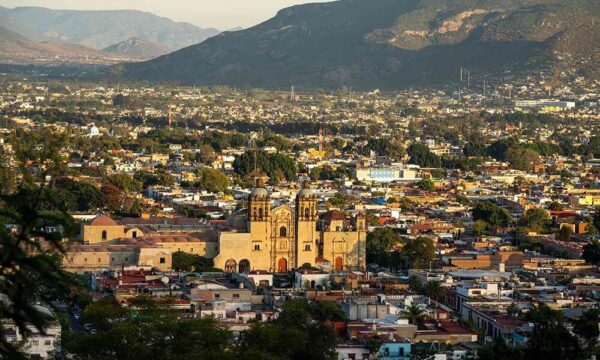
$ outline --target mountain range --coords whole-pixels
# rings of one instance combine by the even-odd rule
[[[154,42],[171,51],[199,43],[220,32],[213,28],[201,28],[185,22],[177,22],[145,12],[133,10],[88,11],[70,10],[57,10],[39,7],[24,7],[8,8],[0,7],[0,26],[17,33],[35,42],[70,43],[81,45],[99,50],[124,41],[131,38],[139,38],[147,41]]]
[[[152,59],[170,52],[167,47],[155,42],[142,39],[138,37],[132,37],[123,41],[105,48],[102,50],[112,54],[130,57],[132,58],[145,60]]]
[[[115,65],[109,69],[108,76],[113,79],[211,85],[215,84],[266,87],[287,87],[291,85],[310,87],[329,87],[350,86],[360,88],[392,88],[423,85],[443,84],[458,78],[460,67],[468,68],[475,73],[497,76],[521,71],[542,70],[559,75],[565,72],[597,77],[600,69],[600,0],[340,0],[335,2],[298,5],[281,10],[272,19],[248,29],[216,35],[203,42],[145,62]]]
[[[81,45],[71,44],[60,44],[45,42],[34,42],[6,28],[0,27],[0,63],[5,64],[13,64],[17,65],[34,64],[52,65],[69,63],[70,64],[112,64],[130,59],[130,57],[124,57],[93,49]]]

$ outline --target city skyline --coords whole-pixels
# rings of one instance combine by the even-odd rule
[[[281,9],[295,5],[316,2],[328,2],[327,0],[319,1],[293,0],[257,0],[253,1],[237,0],[224,0],[220,1],[208,0],[173,0],[167,3],[154,1],[138,0],[128,0],[124,1],[110,0],[99,1],[89,0],[5,0],[0,6],[11,8],[25,6],[36,6],[54,9],[75,10],[138,10],[148,12],[180,22],[188,22],[203,28],[216,28],[223,31],[239,27],[247,28],[258,24],[272,17]]]

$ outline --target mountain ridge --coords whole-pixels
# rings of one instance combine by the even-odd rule
[[[600,61],[585,65],[585,58],[598,58],[599,37],[592,36],[592,42],[583,46],[584,40],[572,45],[568,39],[585,39],[583,25],[587,26],[586,31],[600,31],[600,0],[572,0],[567,3],[556,0],[342,0],[334,2],[298,5],[280,10],[275,17],[245,30],[222,33],[199,44],[139,64],[120,64],[110,69],[109,77],[139,81],[158,81],[191,84],[279,87],[283,86],[328,87],[350,86],[361,88],[383,87],[390,88],[447,83],[457,77],[459,67],[468,67],[474,71],[496,75],[521,69],[551,69],[558,72],[573,65],[577,71],[595,74]]]
[[[6,8],[0,8],[0,26],[10,29],[34,41],[45,41],[74,43],[98,49],[102,49],[135,36],[162,44],[172,50],[176,50],[188,46],[199,43],[212,36],[219,34],[219,30],[212,28],[201,28],[186,22],[179,22],[147,12],[136,10],[58,10],[41,7],[23,6],[24,7]]]
[[[74,44],[58,44],[43,42],[35,42],[13,31],[0,26],[0,63],[7,64],[44,64],[51,65],[68,63],[75,64],[113,64],[117,62],[127,60],[128,58],[111,54],[101,51]]]
[[[155,58],[169,52],[168,48],[160,44],[137,37],[132,37],[120,42],[109,46],[103,49],[103,51],[117,55],[125,56],[131,58],[146,60]]]

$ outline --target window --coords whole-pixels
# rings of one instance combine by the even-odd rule
[[[39,345],[39,341],[37,340],[31,340],[31,342],[30,342],[32,346],[37,346]]]
[[[125,261],[128,261],[128,257],[125,257]]]
[[[133,238],[137,238],[137,231],[133,231],[132,236]]]
[[[311,245],[310,244],[306,244],[305,247],[305,251],[310,251],[311,249]]]
[[[254,249],[255,251],[259,251],[260,250],[260,246],[261,245],[258,244],[254,245]]]
[[[234,294],[231,296],[235,299],[239,299],[240,297],[240,295],[238,294]]]
[[[114,262],[115,260],[114,256],[113,258],[112,256],[111,261]]]
[[[287,228],[284,226],[283,225],[280,229],[280,237],[287,237]]]
[[[309,210],[307,207],[305,210],[305,218],[308,219],[309,217]]]
[[[87,262],[87,258],[84,258],[84,262]]]
[[[107,232],[108,231],[104,230],[102,232],[102,240],[107,240]]]
[[[259,219],[261,219],[262,221],[263,215],[263,210],[261,207],[259,210],[259,217],[258,215]]]
[[[160,263],[163,264],[165,263],[165,258],[163,257],[160,258]]]
[[[217,299],[221,298],[220,297],[220,294],[214,294],[214,298]]]
[[[52,341],[50,340],[45,340],[45,345],[48,346],[52,345]]]

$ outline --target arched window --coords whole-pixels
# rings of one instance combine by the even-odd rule
[[[310,244],[306,244],[305,247],[305,251],[310,251],[311,249],[311,245]]]
[[[283,225],[280,229],[279,233],[280,237],[287,237],[287,228],[284,226]]]
[[[305,219],[309,219],[310,213],[309,208],[306,208],[305,211]]]
[[[107,232],[108,231],[104,230],[102,232],[102,240],[107,240]]]
[[[245,274],[246,273],[250,272],[251,268],[250,269],[250,264],[249,260],[245,259],[244,259],[239,262],[239,273]]]
[[[259,208],[259,216],[258,218],[262,220],[263,218],[263,209],[261,208]]]
[[[225,266],[225,272],[231,273],[236,271],[236,266],[237,264],[235,260],[234,259],[230,259],[226,261]]]

